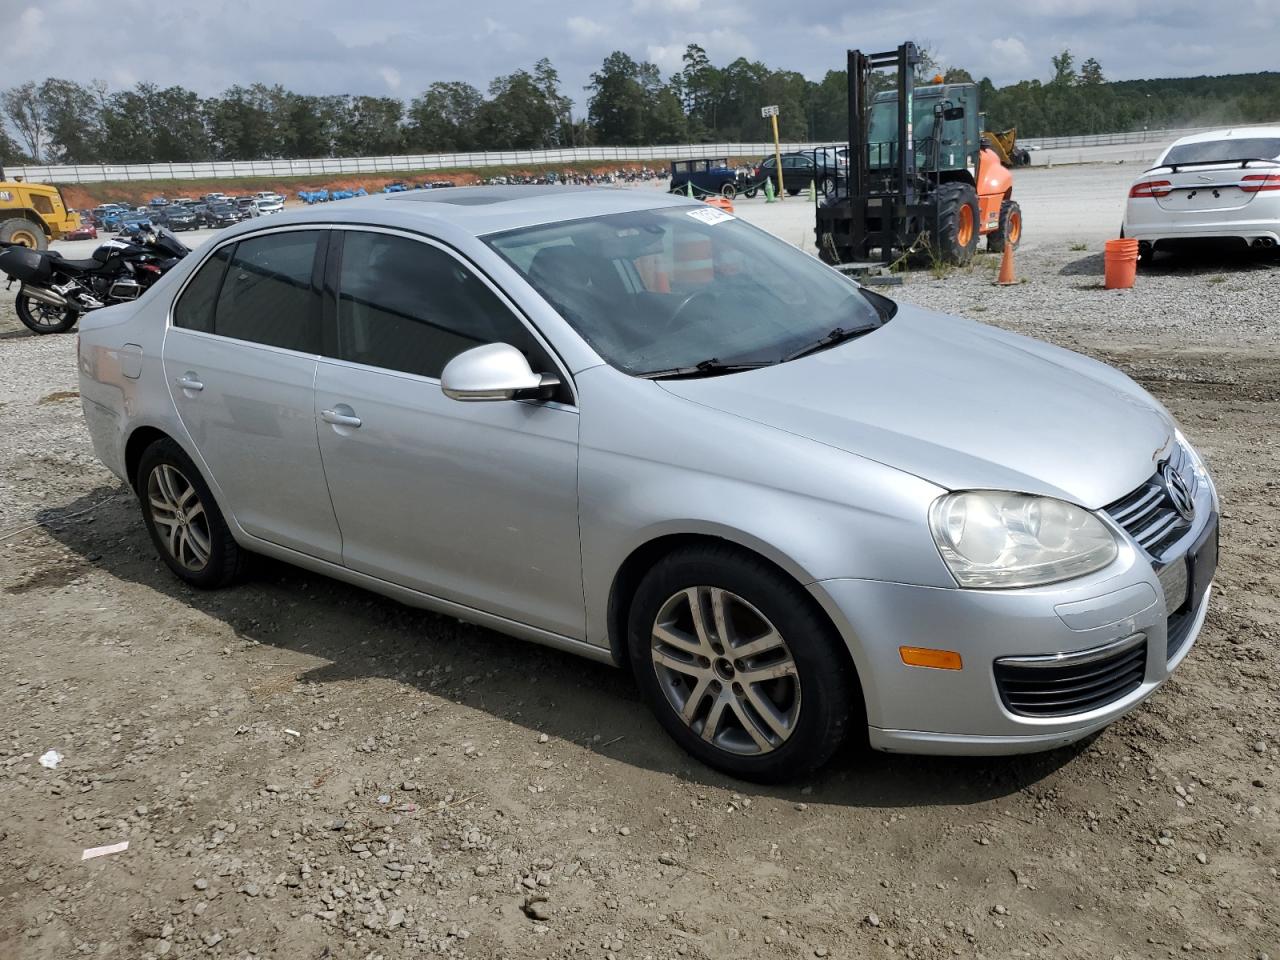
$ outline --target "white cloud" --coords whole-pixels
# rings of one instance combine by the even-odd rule
[[[578,16],[572,16],[566,21],[566,25],[573,38],[580,42],[586,42],[608,33],[608,27],[586,17]]]
[[[989,46],[999,63],[1000,72],[1006,74],[1011,71],[1027,68],[1031,63],[1031,55],[1025,43],[1016,36],[998,38],[990,42]]]
[[[692,13],[698,11],[702,4],[702,0],[633,0],[632,8],[638,12],[654,10],[662,12],[675,13]]]
[[[394,93],[399,92],[402,82],[401,73],[393,67],[387,66],[380,68],[379,73],[387,84],[388,90]]]

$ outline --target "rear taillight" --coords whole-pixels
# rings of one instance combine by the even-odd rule
[[[1130,190],[1129,198],[1160,198],[1168,196],[1172,191],[1171,181],[1163,180],[1143,181],[1135,184]]]
[[[1255,174],[1242,177],[1240,188],[1243,192],[1251,194],[1267,191],[1280,191],[1280,174]]]
[[[143,263],[138,265],[139,269],[158,275],[162,273],[161,269],[153,264]]]

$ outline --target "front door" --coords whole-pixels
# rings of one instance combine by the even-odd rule
[[[458,402],[443,396],[438,378],[446,362],[463,350],[486,343],[507,342],[521,349],[538,372],[558,372],[545,348],[492,287],[452,253],[425,241],[396,233],[352,230],[334,234],[344,237],[336,268],[338,339],[335,359],[320,359],[316,380],[315,411],[328,486],[343,534],[343,562],[354,570],[572,638],[584,637],[584,618],[577,505],[578,414],[571,402]]]
[[[322,470],[313,409],[313,388],[321,337],[321,306],[318,279],[324,231],[282,230],[223,246],[199,268],[176,303],[163,348],[164,372],[179,415],[192,439],[205,473],[222,493],[224,504],[250,535],[334,562],[341,562],[341,540]]]

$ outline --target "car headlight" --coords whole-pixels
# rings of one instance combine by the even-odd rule
[[[930,514],[931,531],[944,561],[962,588],[1007,588],[1035,586],[1080,576],[1103,568],[1115,559],[1118,549],[1116,538],[1105,524],[1087,509],[1054,498],[998,491],[969,491],[945,495],[934,502]]]

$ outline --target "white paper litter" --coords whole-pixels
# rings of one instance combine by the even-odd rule
[[[44,767],[50,769],[56,769],[57,765],[64,759],[56,750],[50,750],[38,758],[38,762]]]
[[[283,731],[288,735],[295,737],[299,737],[302,735],[297,731],[287,728]]]
[[[82,854],[82,861],[120,852],[127,850],[129,845],[129,841],[124,841],[119,843],[98,847],[85,849]]]

